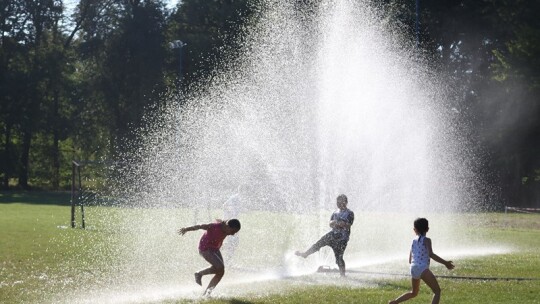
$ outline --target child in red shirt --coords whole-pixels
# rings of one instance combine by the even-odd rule
[[[194,274],[196,283],[202,286],[202,276],[209,274],[214,274],[214,276],[203,294],[205,295],[209,295],[222,278],[224,274],[224,264],[222,255],[220,249],[226,236],[236,234],[241,228],[240,222],[236,219],[232,219],[224,221],[218,220],[217,222],[208,224],[196,225],[179,229],[177,233],[183,235],[187,232],[202,229],[206,230],[199,242],[199,254],[212,265],[205,269],[199,271]]]

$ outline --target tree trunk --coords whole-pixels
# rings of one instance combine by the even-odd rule
[[[2,181],[2,188],[4,189],[8,189],[9,187],[9,178],[11,174],[12,170],[12,165],[10,157],[11,157],[10,143],[11,141],[11,125],[7,124],[5,128],[5,132],[4,133],[5,137],[4,150],[4,175]]]
[[[30,188],[28,183],[29,177],[29,155],[31,143],[31,139],[32,135],[30,131],[26,130],[24,133],[23,138],[21,156],[21,165],[19,175],[19,179],[18,184],[22,189],[29,190]]]
[[[59,95],[58,90],[55,90],[54,97],[54,106],[53,104],[54,117],[57,117],[54,122],[53,131],[53,145],[52,149],[53,167],[52,186],[54,190],[58,190],[60,182],[60,162],[59,139],[59,122],[58,124],[59,116],[58,110],[59,106]]]

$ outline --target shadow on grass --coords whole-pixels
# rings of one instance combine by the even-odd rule
[[[256,302],[252,302],[244,300],[237,299],[233,298],[228,301],[228,303],[233,304],[252,304]]]
[[[70,206],[70,192],[57,192],[35,191],[0,191],[0,204],[22,203],[23,204],[48,205],[53,205]]]

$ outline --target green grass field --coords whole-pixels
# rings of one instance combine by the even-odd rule
[[[122,261],[133,257],[117,258],[133,250],[122,242],[123,234],[108,228],[107,222],[113,222],[126,217],[125,210],[112,209],[100,210],[88,208],[88,220],[92,225],[86,230],[69,228],[69,197],[65,194],[35,193],[0,193],[0,303],[42,303],[58,301],[69,303],[69,291],[82,286],[103,286],[114,284],[105,268],[123,271]],[[456,269],[450,273],[434,262],[432,269],[435,274],[464,277],[485,277],[485,280],[475,279],[438,278],[443,291],[441,303],[540,303],[540,215],[485,213],[462,215],[470,225],[457,228],[468,239],[488,240],[492,243],[513,248],[511,253],[466,257],[455,259]],[[409,289],[410,281],[407,277],[392,277],[370,278],[368,284],[300,284],[296,282],[286,282],[272,289],[232,296],[226,295],[211,299],[190,298],[186,299],[156,301],[165,303],[384,303]],[[162,228],[170,218],[190,216],[178,211],[166,211],[147,220],[157,222],[163,219]],[[430,303],[430,290],[422,284],[419,296],[407,303]],[[156,250],[154,259],[174,257],[179,252],[167,253]],[[265,260],[272,256],[254,256],[247,250],[237,253],[248,258]],[[141,210],[129,210],[130,221],[140,221]],[[248,242],[260,238],[255,231],[241,235]],[[259,214],[246,220],[246,227],[260,223]],[[182,242],[194,242],[200,235],[194,234]],[[160,244],[152,243],[147,245],[159,248]],[[536,280],[519,280],[510,278],[528,278]],[[235,273],[226,273],[230,278]],[[495,280],[487,278],[508,278]],[[197,259],[197,266],[201,265]]]

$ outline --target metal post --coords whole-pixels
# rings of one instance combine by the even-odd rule
[[[179,54],[178,58],[179,62],[179,82],[182,83],[183,74],[182,59],[182,47],[180,47],[178,48]]]
[[[72,161],[72,172],[71,191],[71,227],[74,228],[75,228],[75,181],[76,181],[75,177],[76,171],[76,167],[78,164],[74,161]]]
[[[81,204],[81,208],[82,220],[82,229],[85,229],[85,218],[84,205]]]
[[[176,40],[169,43],[169,44],[172,49],[178,49],[179,53],[179,59],[178,57],[179,63],[178,88],[178,92],[182,92],[183,68],[183,55],[183,48],[188,44],[186,43],[185,43],[180,40]],[[176,129],[176,135],[175,137],[177,146],[178,146],[180,141],[179,139],[180,133],[178,129]],[[178,128],[177,111],[173,111],[174,115],[175,115],[174,120],[174,122],[176,126],[176,128]]]
[[[416,20],[415,24],[416,36],[416,46],[419,47],[420,43],[419,26],[419,19],[420,9],[420,5],[419,1],[421,0],[416,0]]]
[[[81,208],[82,226],[83,229],[85,229],[85,220],[84,207],[82,201],[80,204]],[[78,175],[78,179],[79,183],[78,194],[82,193],[81,173],[80,167],[79,166]]]
[[[179,51],[179,81],[181,84],[183,75],[182,64],[182,51],[183,47],[187,45],[187,43],[185,43],[180,40],[176,40],[170,43],[170,47],[174,49],[178,49]]]

